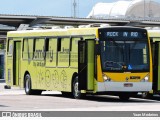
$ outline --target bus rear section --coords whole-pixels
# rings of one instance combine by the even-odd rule
[[[157,73],[160,73],[160,66],[159,68],[160,64],[160,30],[148,30],[149,38],[150,36],[151,49],[152,53],[153,67],[153,90],[144,96],[145,97],[149,98],[156,94],[160,95],[160,74]]]
[[[79,52],[79,65],[80,69],[79,72],[80,90],[82,90],[90,87],[90,90],[94,90],[95,93],[119,95],[120,99],[128,100],[131,96],[135,95],[139,92],[147,92],[152,90],[152,62],[150,52],[150,46],[148,38],[147,31],[143,29],[138,28],[120,27],[111,27],[109,28],[100,28],[98,31],[98,38],[95,45],[95,53],[93,56],[91,52],[87,52],[86,55],[81,53],[85,53],[83,48],[85,47],[82,45],[86,43],[82,42],[81,45],[81,52]],[[85,86],[84,82],[82,83],[81,81],[88,79],[88,86]],[[90,80],[95,78],[94,84]],[[86,44],[86,50],[90,46]],[[85,56],[90,56],[85,59],[82,58]],[[95,60],[91,60],[91,56],[93,59]],[[96,86],[93,89],[92,86]],[[92,63],[96,63],[92,65]],[[85,63],[86,60],[86,65]],[[88,91],[89,93],[89,88]]]

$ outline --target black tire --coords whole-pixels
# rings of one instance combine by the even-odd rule
[[[85,97],[85,94],[81,93],[79,89],[78,91],[78,76],[74,78],[72,85],[72,93],[74,98],[77,99],[81,99]]]
[[[26,95],[40,95],[42,92],[42,90],[34,90],[32,89],[31,78],[29,74],[28,73],[25,77],[25,91]]]
[[[120,100],[123,101],[128,101],[130,98],[130,96],[128,95],[119,95]]]
[[[5,84],[4,89],[11,89],[11,86],[6,85]]]
[[[142,98],[147,99],[152,99],[153,98],[153,94],[152,94],[148,92],[144,92],[143,94],[142,92]]]

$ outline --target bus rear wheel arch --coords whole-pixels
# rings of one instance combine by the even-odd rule
[[[32,87],[32,83],[30,74],[26,74],[24,78],[24,83],[25,93],[28,95],[40,95],[42,92],[42,90],[33,90]]]

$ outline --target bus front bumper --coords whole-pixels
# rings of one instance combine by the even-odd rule
[[[120,91],[125,92],[147,92],[152,90],[152,82],[98,82],[97,85],[98,85],[97,92],[109,92],[107,91],[112,92],[122,92]]]

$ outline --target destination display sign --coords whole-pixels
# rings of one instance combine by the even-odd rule
[[[110,37],[114,36],[113,37],[117,36],[130,37],[137,37],[135,38],[139,37],[139,33],[137,32],[106,32],[106,36]]]
[[[144,38],[145,34],[146,33],[138,32],[116,32],[112,31],[112,32],[107,31],[109,32],[104,32],[104,37],[110,37],[108,38],[115,37],[120,37],[133,38]]]
[[[147,38],[147,31],[143,29],[133,29],[119,28],[115,28],[109,29],[110,28],[106,29],[100,29],[99,32],[99,36],[100,40],[108,40],[110,38],[118,40],[124,39],[125,40],[129,39],[127,40],[138,39],[142,39]]]

